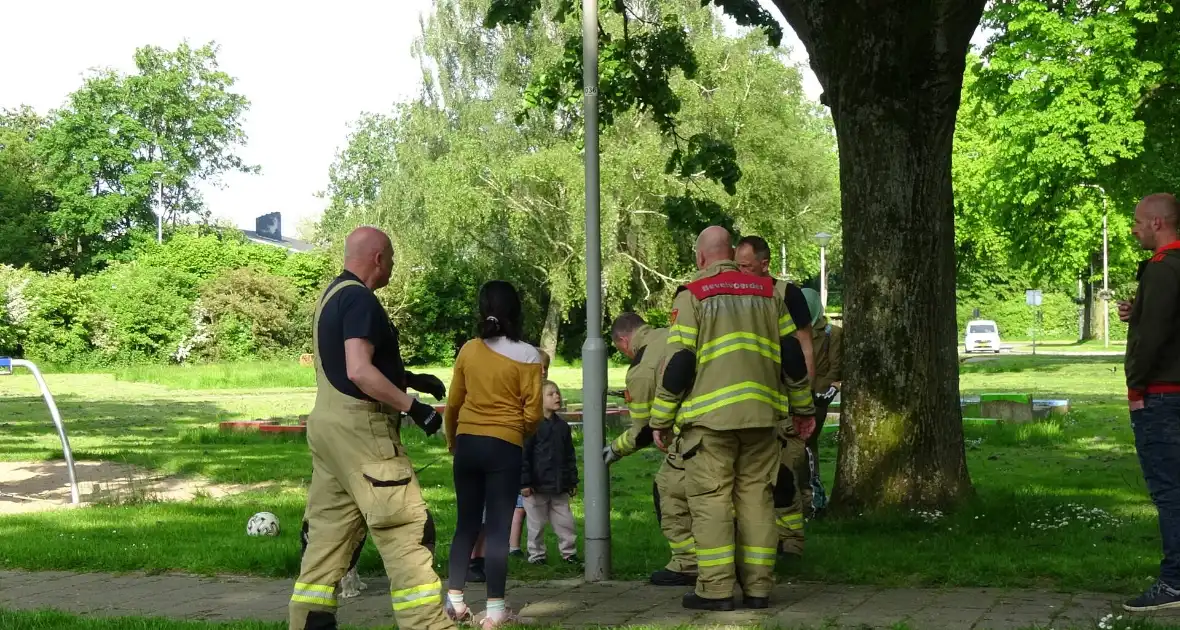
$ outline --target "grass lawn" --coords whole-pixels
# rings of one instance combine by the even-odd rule
[[[808,523],[807,558],[799,565],[780,568],[784,576],[806,580],[917,586],[1017,586],[1135,593],[1148,586],[1157,569],[1159,544],[1155,515],[1141,480],[1121,391],[1120,360],[1106,357],[1003,357],[962,366],[963,393],[1024,391],[1043,397],[1069,397],[1073,412],[1063,420],[1031,426],[967,426],[969,467],[978,495],[953,514],[895,513]],[[252,435],[220,435],[215,427],[220,420],[298,415],[310,408],[315,394],[307,388],[245,389],[218,386],[254,387],[281,369],[255,365],[235,373],[218,368],[160,368],[131,375],[49,375],[79,458],[126,461],[170,472],[202,475],[221,483],[273,482],[273,487],[218,500],[199,499],[190,503],[150,503],[0,517],[0,567],[35,569],[184,571],[293,577],[299,564],[298,528],[311,464],[303,441]],[[667,561],[667,548],[655,523],[650,488],[660,458],[650,449],[623,460],[611,468],[613,564],[616,578],[640,578]],[[0,459],[19,461],[61,456],[51,424],[30,377],[0,378]],[[427,439],[416,430],[405,431],[404,438],[419,468],[425,493],[439,526],[439,568],[444,567],[455,516],[449,466],[441,438]],[[260,509],[276,512],[285,528],[280,537],[259,539],[244,536],[245,520]],[[579,570],[562,565],[535,567],[513,560],[512,577],[534,579],[574,575]],[[556,367],[551,375],[575,401],[581,370]],[[822,459],[829,482],[834,471],[835,443],[831,433],[822,442]],[[371,544],[361,559],[361,573],[381,573],[381,562]],[[610,386],[621,387],[622,369],[611,369]],[[574,501],[575,516],[582,517],[581,501]]]
[[[0,608],[0,628],[7,630],[286,630],[287,623],[259,622],[252,621],[228,622],[175,621],[166,619],[133,617],[115,618],[103,618],[83,617],[52,611],[10,611]],[[1084,626],[1053,626],[1061,630],[1093,630],[1098,627],[1107,630],[1174,630],[1177,626],[1159,624],[1140,619],[1108,620],[1105,626],[1092,625]],[[633,625],[625,627],[635,630],[687,630],[698,626],[665,626]],[[534,630],[552,630],[560,626],[527,626]],[[906,624],[896,624],[890,630],[910,630]],[[774,630],[788,630],[792,627],[773,626]],[[755,629],[765,627],[770,630],[769,626],[748,626]],[[350,630],[351,626],[342,626],[340,630]],[[1042,630],[1030,626],[1027,630]]]

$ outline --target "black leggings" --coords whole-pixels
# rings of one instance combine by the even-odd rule
[[[459,435],[456,439],[453,476],[456,493],[458,520],[455,534],[450,548],[449,567],[449,589],[461,590],[465,586],[470,556],[482,528],[485,535],[485,571],[487,578],[487,598],[504,598],[506,584],[510,530],[517,497],[521,489],[522,448],[509,442],[492,437],[472,435]],[[483,519],[486,505],[486,523]]]

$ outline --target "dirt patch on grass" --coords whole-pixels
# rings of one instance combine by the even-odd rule
[[[261,485],[239,485],[217,484],[198,478],[187,478],[163,475],[152,470],[128,464],[104,461],[75,461],[75,469],[82,505],[103,504],[121,504],[154,501],[187,501],[199,496],[220,497],[262,487]],[[70,502],[70,489],[68,469],[64,460],[30,462],[0,462],[0,515],[24,513],[73,507]]]

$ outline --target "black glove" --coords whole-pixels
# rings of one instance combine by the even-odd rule
[[[442,416],[431,406],[416,400],[415,399],[407,413],[420,428],[424,431],[427,436],[431,436],[440,430],[442,423]]]
[[[442,382],[438,377],[428,374],[416,374],[407,372],[406,379],[408,387],[413,389],[419,392],[428,394],[440,401],[444,399],[446,394],[445,387]]]

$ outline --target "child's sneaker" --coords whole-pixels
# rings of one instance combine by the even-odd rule
[[[576,554],[568,557],[563,558],[563,561],[569,564],[576,564],[580,563],[580,560]]]
[[[543,557],[539,558],[532,558],[528,560],[528,563],[534,565],[543,565],[547,564],[547,558]]]
[[[445,612],[449,619],[458,624],[470,623],[473,618],[473,614],[469,607],[464,606],[461,614],[457,612],[455,608],[448,599],[445,603],[444,608]]]

